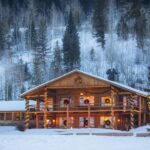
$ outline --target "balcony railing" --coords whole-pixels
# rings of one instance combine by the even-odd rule
[[[69,107],[69,111],[76,111],[74,112],[81,111],[88,111],[88,107],[90,107],[90,110],[93,111],[109,111],[113,110],[118,111],[129,111],[131,110],[131,106],[129,105],[125,105],[122,103],[110,105],[100,104],[100,103],[98,104],[94,104],[94,105],[92,104],[88,106],[89,105],[76,105],[70,104]],[[47,111],[50,112],[62,111],[62,112],[67,110],[67,107],[66,106],[62,106],[58,104],[54,104],[56,105],[50,106],[47,107]],[[37,109],[35,105],[29,105],[29,110],[30,112],[34,112],[38,111],[43,112],[44,110],[44,104],[41,104],[39,109]],[[137,105],[135,105],[134,108],[135,111],[138,111],[139,110],[139,106]]]

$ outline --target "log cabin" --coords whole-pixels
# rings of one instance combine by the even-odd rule
[[[20,95],[21,98],[25,99],[25,105],[24,120],[26,130],[32,123],[37,128],[109,128],[123,130],[128,130],[139,126],[144,125],[150,122],[149,109],[150,111],[150,103],[149,101],[150,97],[148,92],[141,91],[119,83],[105,79],[101,77],[97,76],[79,70],[75,70],[49,81],[34,88],[25,92]],[[31,100],[35,102],[34,106],[29,104]]]

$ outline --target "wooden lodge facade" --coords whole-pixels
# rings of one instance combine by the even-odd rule
[[[25,104],[25,115],[24,119],[26,128],[29,128],[31,124],[34,124],[36,128],[94,128],[108,128],[124,130],[128,130],[131,128],[137,127],[149,123],[149,102],[148,98],[149,96],[147,92],[140,91],[113,81],[107,80],[100,77],[89,74],[78,70],[74,70],[64,75],[25,92],[26,93],[21,94],[21,98],[25,99],[26,103]],[[35,101],[35,105],[30,105],[30,100]]]

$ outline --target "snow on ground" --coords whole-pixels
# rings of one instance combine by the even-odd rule
[[[149,150],[150,140],[150,138],[138,137],[106,137],[102,136],[86,135],[75,135],[77,134],[69,135],[60,135],[58,134],[67,133],[77,133],[82,132],[80,133],[95,132],[105,133],[112,132],[123,132],[121,131],[110,130],[104,129],[37,129],[27,130],[24,132],[20,132],[15,130],[15,127],[9,127],[3,126],[5,127],[0,127],[0,150],[50,150],[100,150],[134,150],[132,149],[141,150]],[[143,126],[141,130],[143,130]],[[145,127],[146,128],[149,126]],[[137,130],[139,129],[134,129]]]

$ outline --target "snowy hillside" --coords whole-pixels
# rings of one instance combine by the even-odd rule
[[[60,0],[42,1],[21,1],[17,0],[15,6],[9,0],[7,1],[0,0],[0,55],[0,99],[9,100],[19,99],[18,95],[22,92],[37,85],[71,70],[77,68],[84,71],[107,78],[109,78],[109,74],[111,70],[116,71],[110,73],[117,76],[113,80],[141,89],[148,87],[148,68],[150,64],[149,58],[150,54],[149,48],[150,44],[150,25],[149,18],[150,14],[149,7],[150,3],[147,1],[131,2],[111,0],[107,2],[101,2],[97,0],[92,1],[88,0],[84,1],[80,0],[68,0],[64,1]],[[66,48],[71,40],[72,39],[67,37],[69,34],[69,21],[70,11],[72,14],[72,27],[70,24],[70,30],[77,35],[73,37],[74,47],[70,47],[67,51]],[[68,39],[65,42],[65,34]],[[71,60],[75,62],[67,62]],[[71,66],[68,64],[74,64]]]

